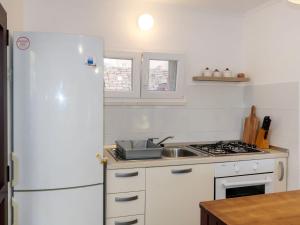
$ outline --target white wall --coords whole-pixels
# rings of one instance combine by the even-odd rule
[[[184,142],[187,141],[210,141],[215,140],[238,139],[240,138],[242,120],[243,116],[243,100],[244,88],[237,86],[209,86],[204,85],[202,86],[190,86],[186,92],[188,102],[186,106],[162,107],[106,107],[105,112],[105,127],[106,143],[113,143],[117,139],[126,139],[152,137],[162,137],[172,135],[176,137],[174,141]]]
[[[256,105],[257,109],[257,116],[263,120],[264,116],[270,116],[272,120],[271,126],[269,134],[270,138],[270,143],[273,145],[289,149],[288,181],[288,187],[290,190],[299,188],[300,184],[299,170],[300,172],[299,158],[299,99],[298,95],[299,91],[299,86],[298,82],[291,82],[287,83],[282,83],[258,85],[251,85],[245,88],[245,102],[248,106],[245,113],[249,114],[251,104],[252,105]]]
[[[299,91],[300,69],[299,59],[300,45],[300,31],[299,27],[300,15],[300,6],[291,4],[284,0],[274,0],[252,11],[248,12],[245,16],[243,26],[243,54],[244,64],[246,71],[251,77],[253,85],[246,89],[245,102],[249,107],[252,103],[258,106],[258,113],[260,116],[271,115],[273,121],[271,127],[271,144],[282,146],[289,148],[290,152],[289,163],[289,189],[296,189],[300,187],[300,167],[299,163],[300,159],[299,142]]]
[[[294,81],[300,81],[299,53],[300,49],[300,31],[299,27],[300,15],[300,5],[289,4],[287,0],[274,0],[250,12],[245,16],[243,25],[244,31],[243,39],[244,41],[244,55],[243,57],[246,70],[255,84],[264,84],[285,82]]]
[[[48,31],[78,33],[101,36],[105,39],[105,50],[153,51],[185,53],[186,57],[186,66],[185,70],[187,107],[126,107],[106,106],[105,111],[105,140],[106,144],[113,143],[115,139],[130,138],[157,137],[174,134],[179,141],[195,140],[230,139],[239,138],[241,126],[241,120],[243,109],[243,92],[241,87],[219,86],[201,86],[191,81],[192,76],[198,74],[206,66],[222,69],[229,67],[235,72],[241,71],[241,17],[233,15],[229,16],[201,11],[197,9],[174,5],[134,0],[92,0],[88,1],[76,0],[24,0],[24,29],[34,31]],[[145,12],[151,13],[155,20],[155,25],[151,33],[141,33],[137,27],[137,17]]]
[[[22,22],[23,14],[23,0],[0,0],[0,2],[6,11],[8,16],[8,29],[12,32],[18,30],[22,30],[23,26]]]
[[[203,12],[193,8],[186,8],[174,5],[154,3],[150,3],[146,1],[132,0],[91,0],[87,1],[77,0],[54,0],[50,1],[46,0],[24,0],[24,29],[35,31],[55,31],[73,33],[80,33],[99,36],[103,37],[105,41],[105,48],[108,50],[121,50],[158,51],[186,53],[187,59],[187,69],[186,74],[189,76],[200,71],[205,66],[217,67],[221,69],[229,67],[236,71],[240,71],[241,59],[241,24],[240,17],[221,15]],[[146,11],[152,14],[155,20],[155,25],[153,30],[149,33],[140,32],[137,26],[137,17]]]

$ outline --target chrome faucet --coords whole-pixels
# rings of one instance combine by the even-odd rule
[[[171,139],[175,138],[173,137],[175,136],[169,136],[163,139],[159,142],[156,144],[159,145],[163,144],[166,140]]]
[[[164,143],[165,141],[169,139],[173,139],[175,137],[173,136],[169,136],[163,139],[157,143],[156,144],[156,145],[160,145]],[[160,138],[149,138],[148,137],[147,142],[152,142],[152,144],[154,140],[158,140]]]

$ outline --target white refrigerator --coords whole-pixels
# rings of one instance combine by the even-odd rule
[[[13,209],[13,225],[103,225],[103,167],[96,158],[97,153],[102,154],[103,148],[103,45],[101,39],[87,36],[52,33],[21,32],[14,34],[13,57],[13,151],[12,155],[13,171],[13,197],[12,201]]]

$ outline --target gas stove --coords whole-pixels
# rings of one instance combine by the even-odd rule
[[[252,145],[244,143],[240,141],[221,141],[219,142],[207,144],[199,144],[189,145],[188,147],[192,148],[194,150],[210,154],[210,155],[215,156],[233,155],[238,154],[251,154],[256,153],[254,154],[262,153],[266,153],[262,150],[256,147],[256,145]]]

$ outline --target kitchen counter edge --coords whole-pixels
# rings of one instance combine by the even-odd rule
[[[136,160],[122,161],[118,161],[112,156],[110,152],[115,146],[113,145],[108,145],[104,147],[104,156],[108,158],[107,169],[111,170],[116,169],[146,168],[154,167],[175,166],[186,165],[203,164],[218,163],[236,161],[254,160],[267,159],[284,158],[288,158],[289,153],[287,149],[279,147],[273,146],[270,147],[270,153],[260,154],[251,154],[228,156],[206,157],[200,158],[202,157],[198,157],[176,158],[178,159],[171,158],[167,158],[148,160]]]

